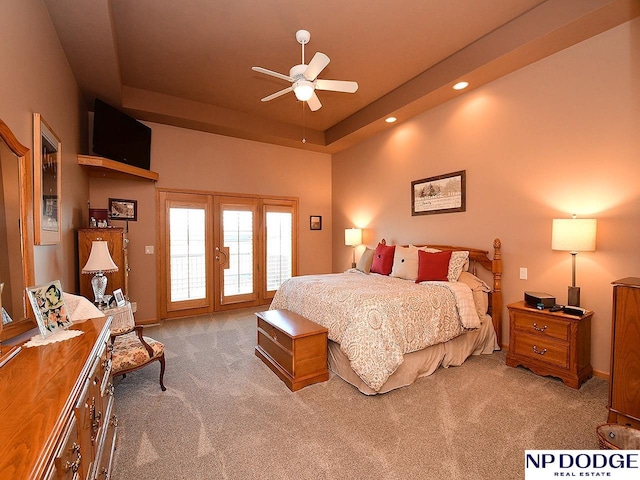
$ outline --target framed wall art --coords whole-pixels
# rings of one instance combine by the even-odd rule
[[[313,215],[311,216],[310,217],[310,230],[322,230],[322,216]]]
[[[422,179],[411,182],[411,207],[413,216],[444,213],[463,212],[466,210],[466,187],[465,182],[466,172],[465,170]]]
[[[34,207],[34,240],[36,245],[48,245],[60,243],[61,237],[61,141],[39,113],[34,113]]]
[[[113,220],[118,220],[137,221],[137,200],[131,200],[108,198],[108,206],[109,218]]]

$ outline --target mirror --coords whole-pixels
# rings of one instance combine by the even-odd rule
[[[32,177],[30,150],[18,142],[16,138],[7,125],[0,119],[0,283],[4,283],[1,300],[2,312],[1,340],[5,340],[16,336],[36,326],[26,294],[26,287],[34,284],[33,234],[33,200]]]

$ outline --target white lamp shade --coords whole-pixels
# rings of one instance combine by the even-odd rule
[[[83,268],[81,273],[86,274],[100,272],[113,272],[118,271],[118,267],[114,262],[109,252],[108,248],[107,241],[103,241],[93,241],[91,251],[87,262]]]
[[[595,251],[596,247],[596,239],[597,219],[584,219],[572,218],[570,219],[553,219],[552,230],[552,249],[555,250],[576,252],[583,251]]]
[[[362,230],[358,228],[352,228],[348,229],[345,229],[345,245],[350,246],[356,246],[362,244]]]
[[[305,80],[299,80],[296,84],[294,88],[294,92],[298,100],[303,101],[308,101],[312,97],[314,89],[313,83]]]

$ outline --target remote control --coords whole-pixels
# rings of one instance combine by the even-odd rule
[[[549,311],[551,312],[555,312],[563,310],[565,308],[563,305],[559,305],[557,304],[552,307],[550,307]]]

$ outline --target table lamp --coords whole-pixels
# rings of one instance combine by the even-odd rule
[[[89,257],[85,265],[82,270],[82,274],[95,274],[91,281],[94,294],[94,303],[100,308],[104,303],[104,295],[107,284],[107,278],[104,273],[114,272],[118,271],[118,267],[114,262],[109,252],[107,242],[100,239],[93,241]]]
[[[576,256],[579,251],[595,251],[596,247],[596,235],[597,219],[578,219],[574,214],[571,219],[553,219],[552,230],[552,250],[569,251],[572,256],[572,285],[568,287],[568,305],[573,306],[580,306],[580,287],[576,287]]]
[[[355,247],[362,244],[362,230],[358,228],[351,228],[349,229],[345,229],[345,245],[352,246],[353,250],[352,257],[352,268],[356,268],[355,255]]]

